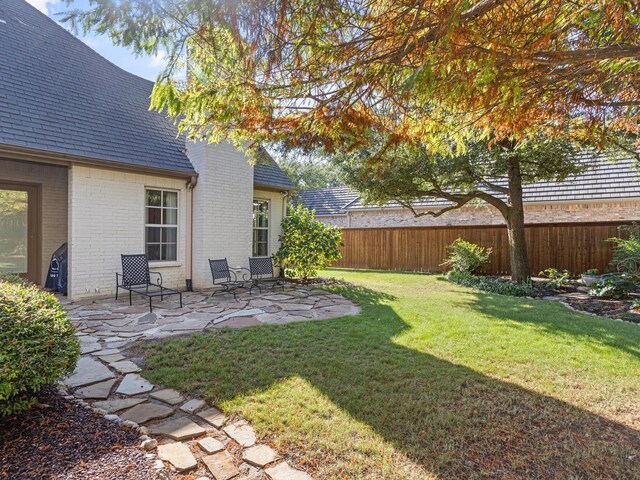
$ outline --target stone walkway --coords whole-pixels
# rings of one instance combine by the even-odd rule
[[[236,328],[264,323],[274,324],[325,319],[357,314],[360,308],[340,296],[318,289],[299,287],[295,290],[269,291],[259,295],[239,295],[235,300],[228,294],[212,296],[202,293],[185,293],[183,309],[172,301],[157,302],[151,314],[143,298],[134,299],[134,305],[129,307],[128,300],[102,300],[64,304],[71,320],[77,329],[82,353],[75,372],[63,381],[67,394],[109,419],[141,432],[141,447],[150,452],[148,457],[155,461],[159,479],[180,478],[227,480],[236,479],[309,480],[311,476],[290,466],[284,457],[267,445],[259,443],[252,426],[242,418],[227,418],[221,411],[199,399],[189,398],[183,393],[150,384],[139,375],[140,369],[129,357],[127,348],[140,339],[157,339],[226,327]]]

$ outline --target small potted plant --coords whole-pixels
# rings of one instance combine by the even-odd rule
[[[599,271],[593,268],[586,271],[586,272],[581,275],[582,280],[585,285],[589,287],[598,282],[600,278]]]

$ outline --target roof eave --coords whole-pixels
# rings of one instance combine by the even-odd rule
[[[64,165],[83,165],[122,171],[141,173],[145,173],[160,176],[179,178],[190,178],[198,175],[197,171],[178,170],[132,164],[111,160],[77,155],[8,144],[0,144],[0,156],[9,159],[21,160]]]
[[[265,184],[257,182],[254,182],[254,188],[257,189],[271,191],[279,191],[277,192],[285,191],[290,192],[299,190],[296,187],[292,186],[282,186]]]

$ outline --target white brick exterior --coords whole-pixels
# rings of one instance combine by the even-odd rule
[[[162,273],[164,286],[183,289],[189,276],[187,256],[189,248],[187,205],[189,192],[186,179],[123,171],[83,165],[57,166],[0,159],[0,181],[39,184],[42,192],[42,278],[46,274],[51,253],[67,240],[69,244],[68,296],[73,300],[98,296],[115,295],[115,272],[121,272],[121,254],[143,253],[145,249],[145,190],[150,187],[178,191],[178,249],[176,262],[151,262],[151,269]],[[279,191],[253,190],[253,169],[245,155],[230,144],[208,144],[200,142],[187,144],[187,153],[199,176],[192,193],[192,259],[191,276],[195,290],[212,287],[208,259],[228,257],[229,265],[248,267],[248,257],[252,255],[252,206],[254,198],[268,200],[270,204],[269,255],[278,250],[282,217],[285,211],[286,197]]]
[[[67,241],[67,167],[32,163],[0,159],[0,182],[16,182],[39,185],[41,194],[41,228],[40,277],[39,282],[44,282],[52,253],[62,244]]]
[[[175,288],[184,288],[186,263],[186,184],[185,180],[74,165],[70,169],[68,186],[69,192],[68,212],[70,245],[69,254],[69,298],[75,300],[83,297],[111,295],[115,294],[115,272],[121,272],[121,254],[145,253],[145,191],[146,187],[178,190],[178,244],[177,261],[163,264],[152,264],[150,269],[162,272],[164,286]]]
[[[187,144],[187,154],[199,176],[197,184],[193,191],[193,265],[192,277],[194,289],[210,288],[212,281],[208,258],[227,258],[230,266],[247,266],[252,247],[252,217],[253,171],[244,154],[228,143],[214,144],[200,142]]]
[[[286,197],[278,191],[254,190],[253,199],[268,200],[270,209],[269,222],[269,255],[275,254],[279,248],[280,244],[279,238],[281,233],[281,225],[287,201]]]

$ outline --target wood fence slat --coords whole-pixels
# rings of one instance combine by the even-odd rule
[[[446,249],[455,239],[462,238],[473,243],[492,248],[493,252],[485,273],[494,274],[509,274],[510,266],[507,231],[505,226],[497,225],[477,226],[376,228],[343,229],[344,247],[341,247],[342,259],[335,263],[334,267],[367,269],[437,272],[443,270],[442,263],[447,254]],[[601,271],[607,270],[611,255],[611,244],[605,240],[617,235],[617,226],[631,222],[592,222],[588,223],[538,224],[527,225],[525,229],[531,270],[533,274],[550,267],[568,270],[574,274],[578,274],[595,267]]]

